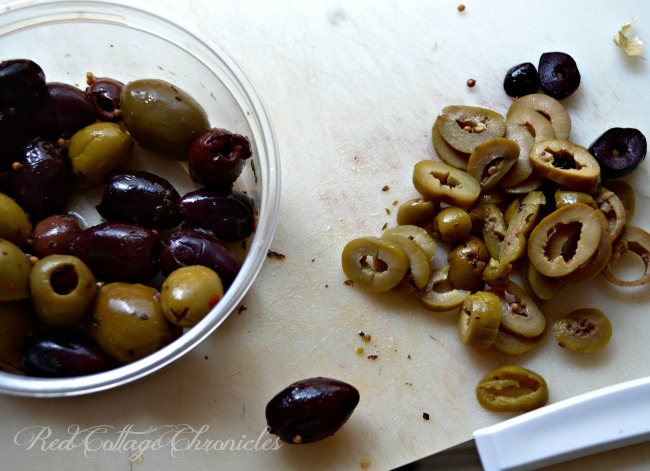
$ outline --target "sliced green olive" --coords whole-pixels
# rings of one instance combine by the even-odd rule
[[[424,160],[415,164],[413,174],[413,183],[416,190],[427,199],[444,203],[465,209],[470,207],[476,202],[481,192],[480,184],[471,176],[467,173],[443,163],[430,160]]]
[[[526,337],[514,334],[500,329],[497,334],[492,346],[496,349],[504,353],[518,355],[530,351],[539,345],[543,337],[543,335],[536,337]]]
[[[452,287],[473,292],[482,290],[484,286],[483,276],[483,272],[490,257],[487,249],[484,243],[480,238],[474,236],[470,236],[462,242],[461,242],[450,248],[447,259],[449,264],[448,279]]]
[[[588,205],[594,208],[598,207],[594,199],[591,195],[587,193],[564,189],[561,188],[557,190],[554,196],[555,202],[555,208],[558,209],[562,207],[571,204],[580,203]]]
[[[514,186],[524,181],[533,173],[533,169],[529,159],[530,149],[535,141],[535,139],[529,130],[525,126],[506,121],[506,130],[504,137],[513,140],[519,147],[519,154],[515,163],[505,175],[499,181],[498,185],[502,188],[506,188]]]
[[[439,122],[438,127],[440,134],[449,145],[460,152],[470,153],[480,144],[496,137],[502,137],[505,132],[505,118],[497,112],[488,109],[476,107],[451,105],[443,108],[438,117]]]
[[[534,171],[530,176],[521,182],[517,184],[510,186],[501,185],[501,189],[508,194],[523,194],[540,189],[545,180],[545,177]]]
[[[622,234],[614,245],[610,259],[602,272],[605,278],[610,282],[619,286],[630,287],[643,285],[650,282],[650,234],[644,230],[635,226],[630,225],[626,225]],[[630,279],[618,273],[617,266],[620,259],[626,252],[631,252],[639,256],[643,263],[644,269],[643,274]]]
[[[390,242],[401,248],[407,255],[409,259],[409,264],[411,276],[416,287],[421,288],[425,286],[429,280],[431,269],[431,260],[414,240],[404,236],[392,234],[383,233],[381,238]]]
[[[600,242],[602,230],[601,221],[596,210],[589,206],[579,203],[575,203],[561,208],[544,217],[532,231],[527,246],[527,252],[530,263],[543,275],[551,277],[559,277],[569,274],[588,261],[597,250]]]
[[[528,369],[513,365],[498,368],[485,375],[479,382],[476,388],[476,396],[479,403],[488,410],[496,412],[527,412],[543,406],[548,402],[548,387],[545,380],[538,374]]]
[[[438,211],[438,204],[432,201],[421,198],[414,198],[404,202],[399,206],[396,218],[397,225],[414,225],[422,227],[428,226],[432,221]]]
[[[508,112],[506,120],[506,124],[511,123],[525,128],[533,138],[534,141],[546,140],[555,138],[555,131],[549,119],[539,112],[531,108],[518,107],[526,101],[520,103]]]
[[[507,227],[504,216],[500,208],[493,204],[484,205],[484,222],[482,230],[483,239],[491,257],[496,260],[498,260],[501,244],[506,235]]]
[[[467,172],[479,182],[482,190],[487,191],[494,187],[508,172],[518,159],[520,151],[519,145],[513,140],[503,137],[498,137],[482,143],[476,146],[472,152],[468,161]]]
[[[626,223],[630,223],[635,211],[635,195],[631,186],[623,180],[618,179],[616,180],[608,180],[605,186],[611,191],[615,193],[622,203],[626,214]]]
[[[469,157],[469,153],[459,151],[452,147],[447,142],[442,136],[439,129],[441,118],[437,118],[432,128],[432,141],[434,149],[442,161],[455,168],[462,170],[466,170]]]
[[[523,288],[513,281],[509,281],[505,289],[496,291],[493,290],[500,299],[501,305],[501,329],[524,337],[536,337],[542,334],[546,328],[546,317],[531,297],[527,294]]]
[[[599,351],[609,343],[612,335],[612,327],[608,318],[601,310],[593,308],[584,308],[575,310],[554,322],[553,327],[553,333],[560,346],[576,352],[587,353]]]
[[[381,235],[399,235],[413,240],[423,251],[430,261],[434,258],[437,252],[437,244],[431,235],[422,227],[415,225],[400,225],[400,226],[389,228],[384,231]]]
[[[540,300],[544,301],[549,300],[564,286],[564,283],[557,278],[548,277],[543,275],[535,269],[533,265],[526,259],[524,264],[523,277],[524,285],[527,289],[528,292],[530,292]]]
[[[457,326],[460,341],[466,345],[481,349],[490,347],[493,343],[497,335],[501,317],[501,304],[498,296],[490,292],[480,291],[466,296],[461,306]]]
[[[587,149],[567,140],[555,139],[536,142],[532,147],[529,157],[533,167],[538,173],[568,189],[590,193],[595,193],[600,183],[600,167],[596,159],[591,155]]]
[[[550,122],[554,132],[554,139],[568,139],[572,125],[570,115],[564,106],[557,100],[547,95],[540,93],[520,97],[513,101],[506,115],[507,120],[516,110],[523,109],[531,109],[536,111],[543,116]]]
[[[600,187],[594,195],[594,199],[597,206],[607,218],[611,234],[614,241],[618,239],[622,233],[627,220],[626,211],[623,203],[615,193],[604,187]]]
[[[342,252],[342,265],[345,275],[356,284],[371,292],[378,293],[387,291],[398,285],[406,275],[409,268],[409,257],[400,247],[388,240],[370,236],[354,239],[347,243]]]
[[[429,281],[425,287],[416,292],[423,306],[430,310],[438,312],[449,311],[459,307],[467,296],[470,294],[470,291],[452,288],[448,280],[449,265],[433,270]]]
[[[460,208],[450,206],[443,209],[436,215],[433,221],[432,229],[440,238],[443,242],[454,242],[465,239],[470,233],[472,229],[472,222],[468,213]]]

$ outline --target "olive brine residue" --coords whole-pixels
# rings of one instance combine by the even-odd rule
[[[506,94],[514,98],[505,112],[466,105],[446,105],[435,118],[432,130],[432,144],[438,159],[425,159],[414,164],[411,181],[418,196],[399,205],[395,227],[385,226],[380,236],[366,235],[351,240],[342,249],[341,262],[347,285],[376,293],[409,287],[427,311],[456,313],[458,339],[470,348],[519,355],[538,347],[551,325],[557,343],[568,351],[587,353],[604,349],[612,334],[611,324],[604,312],[588,307],[568,313],[544,312],[544,302],[574,285],[585,283],[600,275],[613,284],[622,287],[645,285],[650,281],[650,234],[634,224],[634,191],[622,178],[634,172],[646,157],[647,141],[639,129],[614,127],[599,135],[588,148],[570,140],[571,117],[560,101],[577,91],[581,78],[575,60],[566,53],[554,52],[541,55],[538,70],[531,62],[522,63],[507,70],[503,84]],[[476,390],[478,402],[492,411],[525,411],[544,405],[549,397],[545,381],[535,373],[518,367],[496,374],[483,377]],[[635,279],[620,279],[618,263],[628,251],[644,261],[645,272]],[[447,253],[446,261],[437,253],[442,249]],[[507,383],[512,393],[500,393]]]
[[[62,377],[93,374],[141,359],[166,345],[204,318],[225,294],[243,264],[241,249],[256,228],[257,203],[235,185],[253,151],[249,138],[211,125],[203,106],[176,85],[151,77],[124,83],[116,77],[97,77],[88,72],[85,89],[47,79],[46,72],[32,60],[20,58],[0,61],[0,291],[0,370],[35,376]],[[170,181],[158,175],[136,168],[139,148],[162,159],[185,161],[196,190],[181,195]],[[76,200],[102,194],[96,209],[103,222],[86,228],[73,212]]]

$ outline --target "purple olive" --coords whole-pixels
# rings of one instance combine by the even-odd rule
[[[163,178],[152,173],[141,171],[129,171],[114,174],[110,177],[106,185],[101,202],[97,207],[99,214],[107,220],[139,224],[154,229],[168,229],[178,225],[183,221],[177,205],[180,195],[170,182]]]
[[[252,148],[249,139],[245,136],[234,134],[224,129],[214,128],[206,131],[193,141],[189,153],[189,172],[192,179],[199,184],[205,187],[219,191],[228,191],[242,172],[246,160],[252,156]]]
[[[228,246],[208,234],[193,229],[181,229],[171,234],[164,242],[160,258],[161,271],[165,277],[178,268],[184,266],[201,265],[213,269],[220,277],[225,288],[231,285],[241,267],[241,262]]]
[[[113,367],[113,362],[94,341],[80,330],[67,329],[50,329],[36,333],[28,337],[24,345],[21,360],[21,369],[27,376],[46,377],[70,377],[88,375],[103,372]]]
[[[564,99],[575,92],[579,86],[581,78],[576,62],[570,55],[562,52],[549,52],[541,55],[538,68],[540,84],[543,91],[548,95],[558,100]]]
[[[77,220],[73,215],[67,214],[58,214],[47,217],[36,224],[33,229],[32,234],[32,246],[34,253],[40,257],[57,254],[67,254],[69,249],[69,244],[82,230]]]
[[[88,228],[84,230],[70,242],[69,247],[70,254],[79,258],[88,266],[98,279],[105,281],[141,282],[150,281],[159,271],[160,241],[156,232],[139,225],[116,222],[106,222]]]
[[[622,177],[627,175],[634,171],[641,163],[645,159],[647,151],[647,142],[645,137],[639,130],[632,128],[611,128],[598,137],[589,147],[589,151],[596,159],[599,163],[603,179],[609,179]]]
[[[0,109],[0,172],[8,170],[12,163],[18,158],[19,146],[19,142],[18,129],[14,115]]]
[[[121,82],[110,78],[96,78],[90,83],[86,90],[86,94],[93,105],[100,120],[114,122],[121,119],[120,98],[120,94],[125,85]]]
[[[529,62],[514,66],[508,70],[504,79],[504,90],[508,96],[515,97],[520,97],[531,94],[536,93],[540,86],[539,75],[537,70],[533,64]]]
[[[317,377],[296,382],[281,391],[269,401],[266,407],[266,418],[270,433],[278,435],[285,442],[294,444],[309,443],[321,440],[332,435],[342,427],[349,418],[358,404],[360,399],[359,391],[349,384],[339,380],[321,377]]]
[[[254,210],[238,196],[235,196],[232,191],[226,195],[207,189],[199,189],[183,196],[178,202],[178,207],[186,222],[193,228],[198,228],[210,231],[220,240],[227,243],[231,243],[243,240],[252,234],[254,226]]]
[[[12,59],[0,62],[0,108],[17,108],[32,104],[39,96],[45,93],[46,89],[45,75],[41,67],[36,63],[27,59]]]
[[[11,194],[23,209],[33,220],[39,220],[46,216],[62,212],[68,200],[69,190],[72,180],[71,174],[67,160],[56,147],[48,140],[37,138],[29,141],[25,146],[18,161],[12,167],[9,172],[9,186]]]

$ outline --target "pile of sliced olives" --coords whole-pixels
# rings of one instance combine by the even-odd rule
[[[88,72],[85,90],[72,85],[49,81],[41,67],[27,58],[0,61],[0,234],[0,370],[35,376],[75,376],[92,374],[143,358],[174,340],[183,330],[200,322],[223,296],[242,266],[241,254],[231,244],[241,245],[254,232],[257,209],[253,199],[234,187],[253,151],[249,138],[211,125],[203,106],[176,85],[153,77],[124,83],[111,77],[99,78]],[[169,180],[137,168],[136,149],[142,149],[163,159],[185,160],[196,190],[181,195]],[[74,214],[74,201],[103,194],[96,208],[102,223],[85,228]]]
[[[460,342],[477,349],[494,349],[513,356],[528,352],[541,342],[549,326],[543,304],[567,286],[584,283],[600,275],[617,286],[638,286],[650,282],[650,233],[631,224],[635,195],[624,181],[615,179],[633,172],[645,157],[646,139],[638,130],[614,128],[603,134],[588,148],[571,141],[571,116],[559,100],[576,90],[581,79],[572,57],[562,53],[546,53],[540,59],[540,74],[530,62],[509,70],[504,84],[509,95],[515,97],[505,112],[472,106],[454,105],[444,107],[434,121],[431,142],[440,160],[421,160],[413,166],[412,183],[419,196],[399,205],[396,227],[385,229],[382,235],[357,238],[342,249],[343,272],[352,283],[373,292],[389,291],[407,280],[424,307],[435,312],[450,312],[458,316],[457,330]],[[547,398],[546,384],[534,373],[519,369],[512,374],[535,386],[521,386],[519,379],[509,377],[511,371],[483,380],[477,391],[481,404],[493,410],[523,411],[543,405]],[[605,314],[586,307],[553,322],[553,332],[560,345],[576,352],[587,353],[603,349],[612,335],[611,325]],[[627,251],[640,256],[646,271],[635,280],[623,277],[617,263]],[[447,251],[447,264],[434,257],[437,247]],[[522,401],[513,388],[525,388]]]

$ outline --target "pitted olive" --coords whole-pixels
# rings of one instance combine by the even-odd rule
[[[426,285],[429,279],[431,268],[431,260],[420,246],[411,238],[399,235],[382,233],[381,238],[390,242],[402,249],[409,259],[409,270],[413,283],[416,287],[420,288]]]
[[[32,266],[26,254],[17,246],[8,240],[0,239],[0,302],[7,301],[18,301],[29,297],[29,277]]]
[[[520,149],[518,144],[513,140],[503,137],[498,137],[482,143],[476,146],[472,152],[468,161],[468,165],[467,172],[477,180],[484,191],[488,191],[494,187],[508,172],[513,166],[519,157]]]
[[[397,286],[406,275],[410,265],[409,257],[400,247],[388,240],[376,237],[361,237],[350,241],[345,246],[342,252],[342,268],[348,278],[368,291],[376,293],[387,291]]]
[[[439,122],[438,128],[443,139],[452,147],[460,152],[471,153],[477,145],[497,137],[502,137],[505,132],[505,118],[497,112],[488,109],[476,107],[451,105],[443,108],[438,117]]]
[[[0,193],[0,238],[6,239],[20,247],[25,246],[32,229],[32,225],[27,214],[13,199],[3,193]]]
[[[612,334],[612,327],[611,323],[607,317],[601,310],[593,308],[581,308],[573,311],[554,322],[553,327],[553,333],[557,341],[560,346],[576,352],[585,353],[589,353],[598,351],[605,347],[610,341]]]
[[[476,388],[476,396],[479,403],[488,410],[499,412],[527,412],[543,406],[548,402],[549,395],[547,383],[540,375],[528,369],[514,365],[508,365],[493,370],[481,379]]]
[[[500,329],[525,337],[536,337],[540,335],[545,331],[546,325],[546,318],[544,314],[531,297],[527,294],[523,288],[513,281],[509,281],[504,290],[492,290],[499,297],[501,304],[501,320]]]
[[[490,257],[488,251],[484,243],[480,238],[473,236],[469,237],[451,248],[448,254],[448,259],[449,266],[448,275],[448,279],[452,286],[457,289],[472,291],[472,292],[481,290],[484,285],[482,274]]]
[[[459,307],[471,291],[453,288],[448,279],[449,269],[449,265],[432,270],[430,279],[425,287],[415,291],[424,307],[432,311],[439,312],[449,311]]]
[[[438,202],[444,203],[465,209],[471,207],[479,197],[481,190],[479,183],[468,173],[441,162],[437,162],[432,160],[424,160],[415,164],[413,174],[413,183],[416,190],[427,199]]]
[[[197,137],[210,127],[206,112],[191,96],[171,83],[157,79],[142,79],[127,83],[122,90],[120,97],[123,121],[126,128],[140,146],[148,150],[159,153],[169,158],[178,160],[187,158],[190,146]]]
[[[553,129],[555,139],[568,139],[572,125],[570,115],[564,106],[557,100],[549,96],[542,93],[538,93],[528,95],[515,99],[509,108],[506,115],[506,119],[510,118],[516,110],[523,109],[531,109],[539,113],[549,121]]]
[[[493,343],[498,333],[501,317],[501,304],[499,298],[493,293],[484,291],[480,291],[466,296],[461,306],[457,326],[458,334],[461,342],[469,346],[482,349],[490,347]]]

